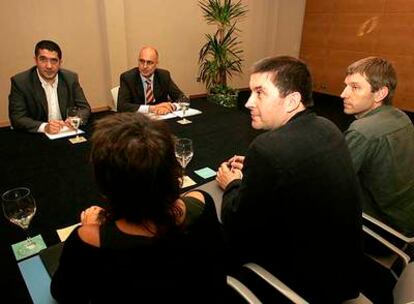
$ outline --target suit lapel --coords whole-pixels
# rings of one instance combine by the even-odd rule
[[[135,87],[136,87],[137,92],[136,96],[138,97],[138,104],[140,100],[143,101],[141,100],[145,101],[145,95],[144,88],[140,73],[138,69],[136,67],[137,77],[135,77],[136,81]]]
[[[155,99],[156,102],[160,102],[162,98],[161,97],[161,93],[162,95],[160,88],[161,88],[159,76],[158,70],[156,69],[154,73],[153,88],[153,92]]]
[[[67,108],[68,94],[68,90],[64,77],[63,77],[61,72],[59,70],[58,75],[58,89],[57,87],[58,101],[62,119],[65,120],[66,118],[66,114],[65,112]]]
[[[33,89],[34,93],[35,102],[40,105],[46,115],[46,121],[48,117],[48,107],[46,95],[41,83],[39,77],[37,73],[37,69],[35,67],[32,74]]]

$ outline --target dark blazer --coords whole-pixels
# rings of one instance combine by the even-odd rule
[[[228,185],[223,196],[222,219],[227,239],[233,250],[233,260],[239,259],[239,264],[246,262],[257,262],[269,270],[290,287],[311,303],[339,303],[343,300],[359,296],[359,270],[362,257],[361,240],[361,221],[360,190],[349,153],[343,136],[333,123],[307,110],[297,114],[283,127],[259,135],[252,143],[247,152],[244,164],[242,181],[236,180]]]
[[[118,111],[123,112],[136,112],[139,108],[139,106],[145,104],[145,94],[144,89],[138,68],[134,68],[120,75],[120,87],[118,95]],[[175,101],[184,94],[177,86],[172,79],[169,71],[162,69],[156,69],[154,73],[153,90],[155,100],[155,104],[167,101],[169,98]]]
[[[16,75],[11,78],[11,90],[9,96],[9,117],[11,124],[14,129],[19,129],[26,130],[30,132],[36,132],[41,124],[48,121],[48,107],[46,95],[40,81],[36,69],[36,65],[30,69]],[[66,109],[71,106],[76,106],[80,108],[81,112],[82,124],[86,123],[91,111],[89,104],[79,83],[77,74],[68,70],[60,69],[58,73],[59,80],[58,85],[58,100],[62,118],[64,121],[66,118]]]

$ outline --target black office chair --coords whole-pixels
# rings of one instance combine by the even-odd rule
[[[397,257],[398,262],[401,266],[397,268],[390,269],[384,266],[382,262],[371,256],[367,256],[366,263],[368,260],[369,268],[364,262],[363,272],[370,268],[374,272],[370,275],[364,272],[363,279],[368,280],[372,288],[367,290],[367,294],[361,292],[358,298],[345,301],[344,304],[364,304],[377,303],[414,304],[414,262],[410,262],[409,256],[400,249],[364,225],[363,230],[365,235],[372,238],[394,253]],[[255,263],[246,263],[243,267],[252,271],[255,275],[281,294],[292,303],[304,304],[308,302],[271,273],[261,266]],[[245,285],[233,277],[228,277],[228,285],[241,284],[242,288],[233,287],[249,304],[262,303],[253,292]]]
[[[364,295],[374,303],[394,303],[403,304],[414,303],[414,262],[410,262],[410,257],[402,250],[377,233],[365,226],[362,227],[365,235],[371,238],[389,250],[395,257],[395,261],[390,265],[385,265],[383,261],[377,257],[373,256],[368,253],[366,255],[367,259],[364,260],[364,282],[362,282]],[[360,303],[356,301],[351,303]]]
[[[229,286],[235,291],[246,301],[250,304],[261,304],[262,302],[256,297],[252,291],[241,282],[239,280],[232,276],[228,275],[227,278],[227,285]]]
[[[307,304],[309,303],[275,276],[259,265],[255,263],[246,263],[243,267],[244,269],[248,269],[249,273],[253,273],[255,276],[261,280],[263,280],[270,285],[270,287],[277,293],[273,293],[279,300],[272,298],[272,302],[279,303],[290,303]],[[268,302],[264,299],[260,299],[257,295],[253,293],[251,283],[250,281],[249,287],[248,287],[238,279],[233,276],[227,276],[227,284],[237,292],[243,300],[250,304],[258,304]]]
[[[400,232],[386,224],[380,220],[371,216],[364,212],[363,213],[363,221],[364,225],[372,230],[381,236],[388,241],[404,251],[411,257],[414,255],[414,237],[410,237]]]

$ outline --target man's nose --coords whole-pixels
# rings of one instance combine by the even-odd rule
[[[340,96],[342,98],[344,98],[348,96],[348,87],[345,87],[342,92]]]
[[[254,99],[253,94],[251,94],[248,100],[245,105],[245,107],[249,109],[254,107],[255,103]]]

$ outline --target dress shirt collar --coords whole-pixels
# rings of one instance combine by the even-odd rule
[[[146,77],[141,74],[140,75],[142,82],[146,84],[146,81],[148,80],[152,81],[151,82],[152,85],[154,80],[154,75],[153,73],[150,77]]]
[[[58,74],[56,74],[55,78],[52,83],[47,82],[40,74],[38,69],[36,67],[36,71],[39,79],[42,85],[42,87],[49,86],[50,86],[55,89],[58,85]]]

